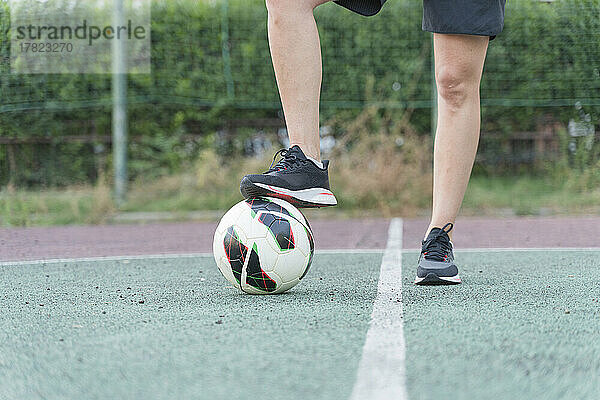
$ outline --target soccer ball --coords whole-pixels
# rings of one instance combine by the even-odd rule
[[[284,200],[265,197],[260,197],[241,201],[230,209],[222,218],[215,232],[213,244],[213,254],[218,267],[225,278],[236,287],[247,293],[256,294],[276,294],[285,292],[296,285],[307,273],[311,265],[314,252],[313,233],[307,220],[298,209]]]

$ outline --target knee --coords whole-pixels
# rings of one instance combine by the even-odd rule
[[[476,74],[471,73],[458,67],[443,67],[436,70],[436,82],[439,98],[445,102],[452,110],[458,110],[473,96],[477,96],[479,92],[480,77]]]
[[[269,16],[272,22],[279,24],[287,17],[293,18],[296,17],[298,13],[307,12],[311,12],[314,8],[310,1],[292,0],[265,0]]]

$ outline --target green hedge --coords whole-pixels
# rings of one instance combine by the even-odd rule
[[[129,76],[130,136],[141,137],[130,148],[132,177],[175,172],[202,147],[216,143],[215,132],[232,119],[258,117],[277,117],[280,107],[267,44],[265,7],[262,0],[231,0],[227,3],[186,0],[161,0],[152,2],[152,74]],[[574,105],[577,100],[596,118],[600,113],[600,0],[578,0],[543,3],[530,0],[513,0],[508,3],[505,30],[490,46],[482,87],[483,111],[483,130],[505,132],[534,130],[540,119],[549,115],[565,123],[576,114]],[[417,132],[429,133],[431,97],[431,35],[420,30],[421,2],[396,0],[389,2],[377,18],[363,18],[329,3],[316,11],[323,46],[324,76],[322,99],[323,121],[342,113],[351,118],[366,104],[377,104],[385,109],[401,111],[407,107],[414,108],[411,121]],[[94,145],[60,145],[60,136],[82,134],[81,126],[93,126],[97,134],[110,134],[110,75],[10,75],[9,12],[6,0],[0,0],[0,136],[23,138],[44,136],[58,139],[51,147],[18,146],[16,160],[10,160],[6,150],[0,147],[0,187],[10,180],[17,185],[58,185],[95,180],[99,163],[93,159]],[[184,142],[179,137],[196,133],[200,139]],[[228,42],[224,43],[224,23],[229,26]],[[223,59],[225,43],[231,59]],[[229,64],[231,68],[231,81],[225,72]]]

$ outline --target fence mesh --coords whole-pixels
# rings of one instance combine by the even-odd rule
[[[128,76],[132,173],[171,173],[196,150],[215,142],[211,137],[233,121],[266,120],[280,118],[280,105],[268,49],[265,6],[262,0],[197,1],[185,0],[156,0],[152,2],[152,74]],[[594,137],[600,109],[600,0],[545,1],[513,0],[507,5],[505,31],[490,43],[482,85],[482,144],[478,164],[485,171],[501,165],[513,170],[558,152],[561,145],[560,131],[577,147],[588,124]],[[0,0],[0,185],[43,186],[95,181],[99,167],[110,161],[110,133],[111,75],[17,75],[10,72],[10,8],[7,0]],[[322,122],[345,110],[356,112],[372,106],[385,110],[415,109],[410,120],[418,133],[429,135],[433,100],[431,35],[420,30],[422,2],[394,0],[375,18],[362,18],[330,3],[316,9],[323,49],[324,75],[322,94]],[[252,127],[261,122],[249,122]]]

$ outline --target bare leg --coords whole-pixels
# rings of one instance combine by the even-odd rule
[[[480,130],[480,105],[479,88],[484,62],[489,41],[488,37],[465,35],[434,34],[435,71],[438,94],[438,124],[435,141],[434,156],[433,204],[432,218],[427,233],[434,227],[441,227],[449,222],[454,222],[461,206],[470,176],[477,149]]]
[[[319,35],[313,13],[314,8],[331,0],[266,0],[268,12],[268,24],[269,42],[273,64],[281,98],[291,145],[299,145],[306,155],[320,161],[319,124],[319,106],[322,75],[322,66]]]

